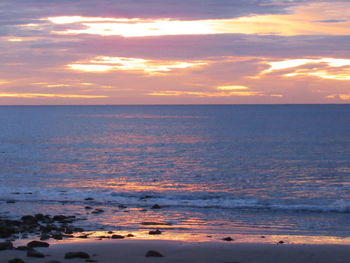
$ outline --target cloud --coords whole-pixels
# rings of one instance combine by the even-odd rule
[[[144,72],[150,74],[156,74],[162,72],[168,72],[177,69],[184,69],[192,67],[196,67],[208,64],[207,62],[199,61],[193,61],[189,62],[181,61],[162,61],[150,60],[139,58],[115,57],[99,56],[95,58],[85,62],[77,62],[67,65],[69,69],[82,71],[89,72],[103,72],[115,70],[118,70],[134,72]]]
[[[106,98],[109,96],[101,95],[92,95],[72,94],[59,94],[39,93],[7,93],[0,92],[0,98],[6,97],[21,98],[38,98],[42,97],[47,98],[72,98],[87,99]]]
[[[350,80],[350,59],[323,58],[306,58],[302,59],[297,59],[278,61],[264,62],[270,66],[269,68],[261,72],[261,74],[266,74],[274,72],[278,72],[282,71],[282,75],[286,77],[305,76],[311,76],[318,77],[326,79],[341,80]]]

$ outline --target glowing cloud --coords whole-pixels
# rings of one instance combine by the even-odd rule
[[[70,69],[88,72],[104,72],[113,70],[132,71],[142,71],[149,74],[161,72],[166,72],[170,71],[174,69],[183,69],[191,67],[199,66],[208,64],[207,62],[197,61],[193,62],[189,62],[171,61],[167,62],[154,60],[149,60],[137,58],[115,57],[100,56],[86,62],[75,62],[66,66]]]
[[[239,33],[244,34],[271,34],[287,36],[304,35],[348,35],[350,32],[350,16],[345,14],[343,10],[350,10],[350,3],[338,2],[327,2],[325,3],[311,3],[308,5],[295,6],[289,9],[289,13],[281,15],[261,15],[228,19],[185,20],[172,20],[168,18],[160,19],[143,19],[135,18],[131,19],[123,18],[90,17],[74,16],[50,17],[46,19],[48,22],[60,25],[79,24],[85,28],[80,29],[65,29],[61,31],[54,31],[55,34],[89,34],[105,36],[139,37],[150,36],[177,35],[225,34]],[[339,23],[325,23],[321,21],[332,21],[336,19]]]
[[[266,74],[277,71],[284,70],[292,70],[292,72],[282,75],[287,77],[304,76],[314,76],[319,77],[324,79],[345,80],[350,80],[350,59],[321,58],[317,59],[297,59],[278,61],[270,62],[266,62],[270,67],[270,68],[261,72],[261,75]],[[303,69],[302,66],[306,66]],[[312,67],[308,66],[312,65]]]
[[[67,94],[56,94],[38,93],[0,93],[0,98],[3,97],[25,98],[38,98],[42,97],[49,98],[82,98],[86,99],[99,98],[106,98],[109,96],[99,95],[87,95]]]
[[[338,99],[345,100],[350,100],[350,94],[334,94],[326,96],[326,98],[333,99],[340,98]]]
[[[249,88],[245,86],[220,86],[215,89],[220,90],[227,91],[238,90],[248,90]]]

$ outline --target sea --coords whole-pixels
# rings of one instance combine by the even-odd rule
[[[83,219],[80,223],[86,230],[145,231],[155,227],[169,232],[211,236],[215,234],[228,235],[269,235],[310,236],[336,238],[350,238],[350,104],[337,105],[200,105],[64,106],[0,106],[0,217],[18,217],[34,213],[75,215]]]

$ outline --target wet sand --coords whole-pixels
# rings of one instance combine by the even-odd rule
[[[45,258],[33,258],[27,257],[25,251],[10,250],[0,251],[0,262],[8,262],[9,259],[17,258],[21,258],[24,262],[33,263],[49,262],[55,260],[61,262],[89,262],[110,263],[123,262],[134,263],[161,262],[216,263],[296,263],[342,263],[349,262],[350,254],[350,245],[312,245],[290,244],[241,243],[229,242],[189,242],[157,240],[99,240],[87,240],[71,241],[51,244],[49,248],[38,248],[36,249],[46,255]],[[72,259],[64,259],[65,253],[74,251],[82,251],[88,253],[90,257],[88,261],[82,258]],[[164,257],[146,257],[147,252],[151,250],[159,252]]]

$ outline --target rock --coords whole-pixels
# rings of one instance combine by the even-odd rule
[[[29,250],[30,248],[26,246],[17,246],[19,247],[15,248],[16,250],[25,251]]]
[[[102,213],[105,211],[102,209],[96,209],[90,213],[97,214]]]
[[[155,209],[159,209],[162,207],[160,205],[156,204],[155,204],[150,208]]]
[[[28,243],[27,246],[30,247],[49,247],[49,243],[44,242],[40,241],[32,241]]]
[[[28,249],[27,256],[28,257],[44,258],[45,256],[45,255],[38,251],[34,249],[30,249],[29,251]]]
[[[81,258],[85,258],[86,259],[90,258],[89,254],[88,254],[84,252],[67,252],[65,255],[65,259]]]
[[[124,239],[125,237],[121,235],[112,235],[112,237],[110,238],[115,239]]]
[[[111,231],[106,232],[109,234],[113,234],[115,232]]]
[[[40,240],[48,240],[50,237],[48,234],[44,233],[43,232],[40,236]]]
[[[223,238],[222,240],[227,241],[233,241],[235,240],[230,237],[225,237],[227,238]]]
[[[164,256],[160,253],[156,251],[152,250],[151,250],[147,252],[145,256],[146,257],[162,257]]]
[[[90,201],[94,200],[95,199],[91,197],[88,197],[83,200]]]
[[[34,216],[30,215],[25,215],[27,216],[22,216],[22,218],[21,218],[24,223],[27,224],[35,224],[37,221]]]
[[[62,240],[63,238],[62,234],[53,234],[51,237],[56,240]]]
[[[279,241],[278,244],[284,244],[286,242],[282,241]]]
[[[132,234],[128,234],[127,237],[134,237],[134,235]]]
[[[14,200],[7,200],[6,203],[11,204],[16,203],[16,201]]]
[[[149,235],[158,235],[162,233],[163,232],[158,229],[156,230],[149,231]]]
[[[11,250],[13,249],[13,245],[12,242],[8,241],[4,242],[0,242],[0,250]]]
[[[119,209],[123,209],[127,208],[127,206],[120,204],[122,205],[118,205]]]
[[[93,208],[89,206],[88,206],[83,207],[87,210],[89,210]]]
[[[8,263],[25,263],[22,259],[18,258],[15,258],[10,260],[9,259]]]

